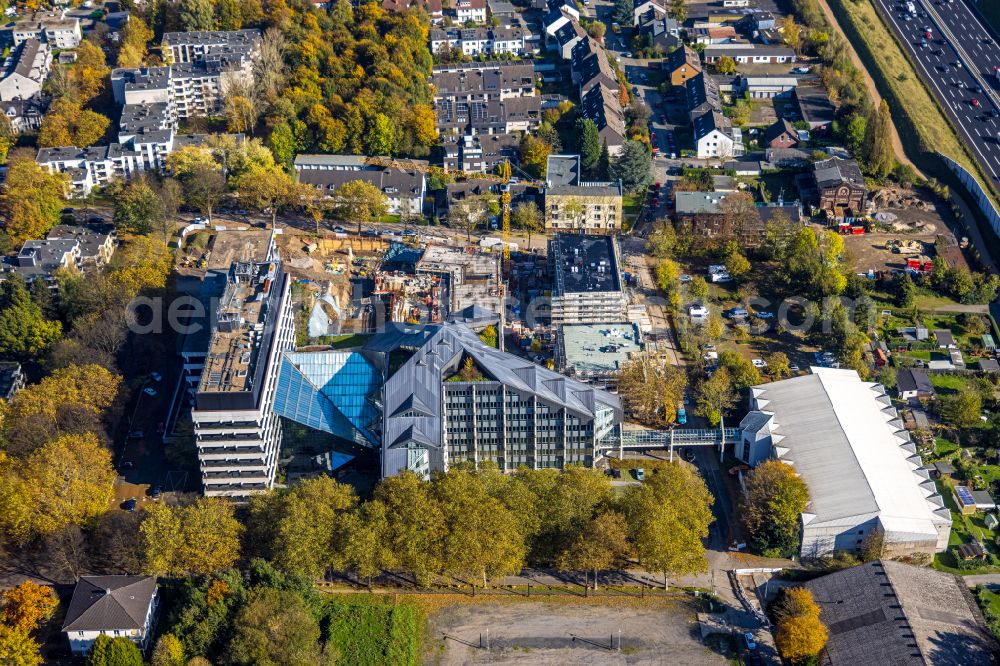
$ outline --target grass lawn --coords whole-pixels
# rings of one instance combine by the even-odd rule
[[[963,390],[967,386],[967,381],[965,377],[961,375],[937,374],[930,374],[929,377],[932,384],[938,393],[946,394],[951,393],[957,393]]]
[[[327,603],[326,609],[330,641],[337,651],[338,661],[359,666],[378,666],[382,664],[416,665],[419,658],[419,645],[424,623],[421,613],[417,606],[409,602],[392,603],[391,599],[381,598],[369,595],[339,595]]]
[[[940,458],[945,458],[954,455],[960,448],[958,444],[939,437],[935,439],[935,448],[934,455]]]
[[[960,306],[960,304],[949,298],[935,293],[925,289],[922,293],[918,293],[914,298],[914,304],[917,309],[923,312],[931,311],[932,312],[941,309],[947,309],[953,307]]]
[[[994,617],[1000,617],[1000,593],[994,592],[988,588],[984,588],[979,593],[979,597],[984,610],[988,610]]]
[[[901,139],[909,154],[916,156],[922,153],[937,151],[947,155],[976,175],[995,196],[990,182],[981,175],[978,167],[969,156],[950,122],[920,78],[891,31],[884,23],[872,3],[847,0],[829,0],[829,5],[875,81],[881,93],[886,96]]]

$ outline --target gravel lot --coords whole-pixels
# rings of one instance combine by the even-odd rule
[[[429,640],[426,663],[442,666],[473,664],[564,665],[653,664],[715,665],[729,663],[726,659],[703,645],[700,640],[693,607],[680,600],[658,600],[641,605],[617,607],[613,600],[590,603],[549,603],[526,600],[508,603],[456,604],[434,613],[428,618]],[[484,644],[488,627],[490,651],[479,647],[481,638]],[[617,650],[619,627],[621,631],[621,651]],[[613,636],[615,649],[608,649]]]

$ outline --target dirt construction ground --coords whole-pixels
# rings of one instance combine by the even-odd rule
[[[692,666],[726,664],[727,660],[701,643],[694,609],[682,601],[664,600],[636,607],[601,604],[526,602],[505,604],[491,603],[450,605],[428,617],[429,641],[426,663],[443,666],[457,666],[467,664],[511,664],[539,666],[638,664],[680,664]],[[489,652],[485,648],[487,627],[489,631]],[[617,650],[621,628],[621,650]],[[613,634],[614,648],[609,650]]]

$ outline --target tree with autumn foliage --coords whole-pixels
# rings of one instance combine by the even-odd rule
[[[777,620],[775,635],[775,644],[783,657],[795,663],[816,657],[824,647],[830,634],[820,618],[821,610],[808,589],[803,587],[794,587],[783,590],[779,599],[775,602],[774,613]]]
[[[206,497],[188,506],[173,506],[161,503],[155,503],[145,509],[146,517],[140,527],[145,557],[145,569],[147,573],[176,576],[206,575],[231,567],[239,558],[240,548],[240,537],[244,528],[235,517],[233,505],[226,500]]]
[[[112,465],[110,452],[99,444],[97,437],[91,433],[61,436],[37,449],[24,458],[0,461],[0,530],[16,543],[23,544],[35,537],[51,534],[71,524],[85,524],[95,519],[108,510],[114,495],[113,487],[117,474]]]
[[[35,630],[44,622],[52,616],[59,603],[58,598],[51,587],[28,580],[15,587],[6,590],[0,597],[0,623],[16,630],[29,633]]]
[[[0,197],[0,211],[4,219],[4,234],[7,246],[12,250],[19,249],[25,240],[43,238],[48,231],[59,222],[60,214],[69,183],[68,177],[64,174],[54,174],[35,162],[32,155],[15,150],[16,155],[10,161],[6,177]]]

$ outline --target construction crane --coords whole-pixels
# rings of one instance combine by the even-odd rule
[[[500,186],[500,206],[502,217],[502,229],[503,261],[508,262],[510,258],[510,223],[511,203],[510,184],[512,177],[512,165],[505,159],[497,165],[497,174],[490,174],[479,172],[470,172],[458,170],[449,170],[413,160],[384,157],[365,157],[365,163],[374,166],[387,167],[403,170],[412,170],[440,177],[445,181],[456,177],[461,178],[496,183]],[[531,179],[520,181],[529,186],[542,187],[543,183]]]

